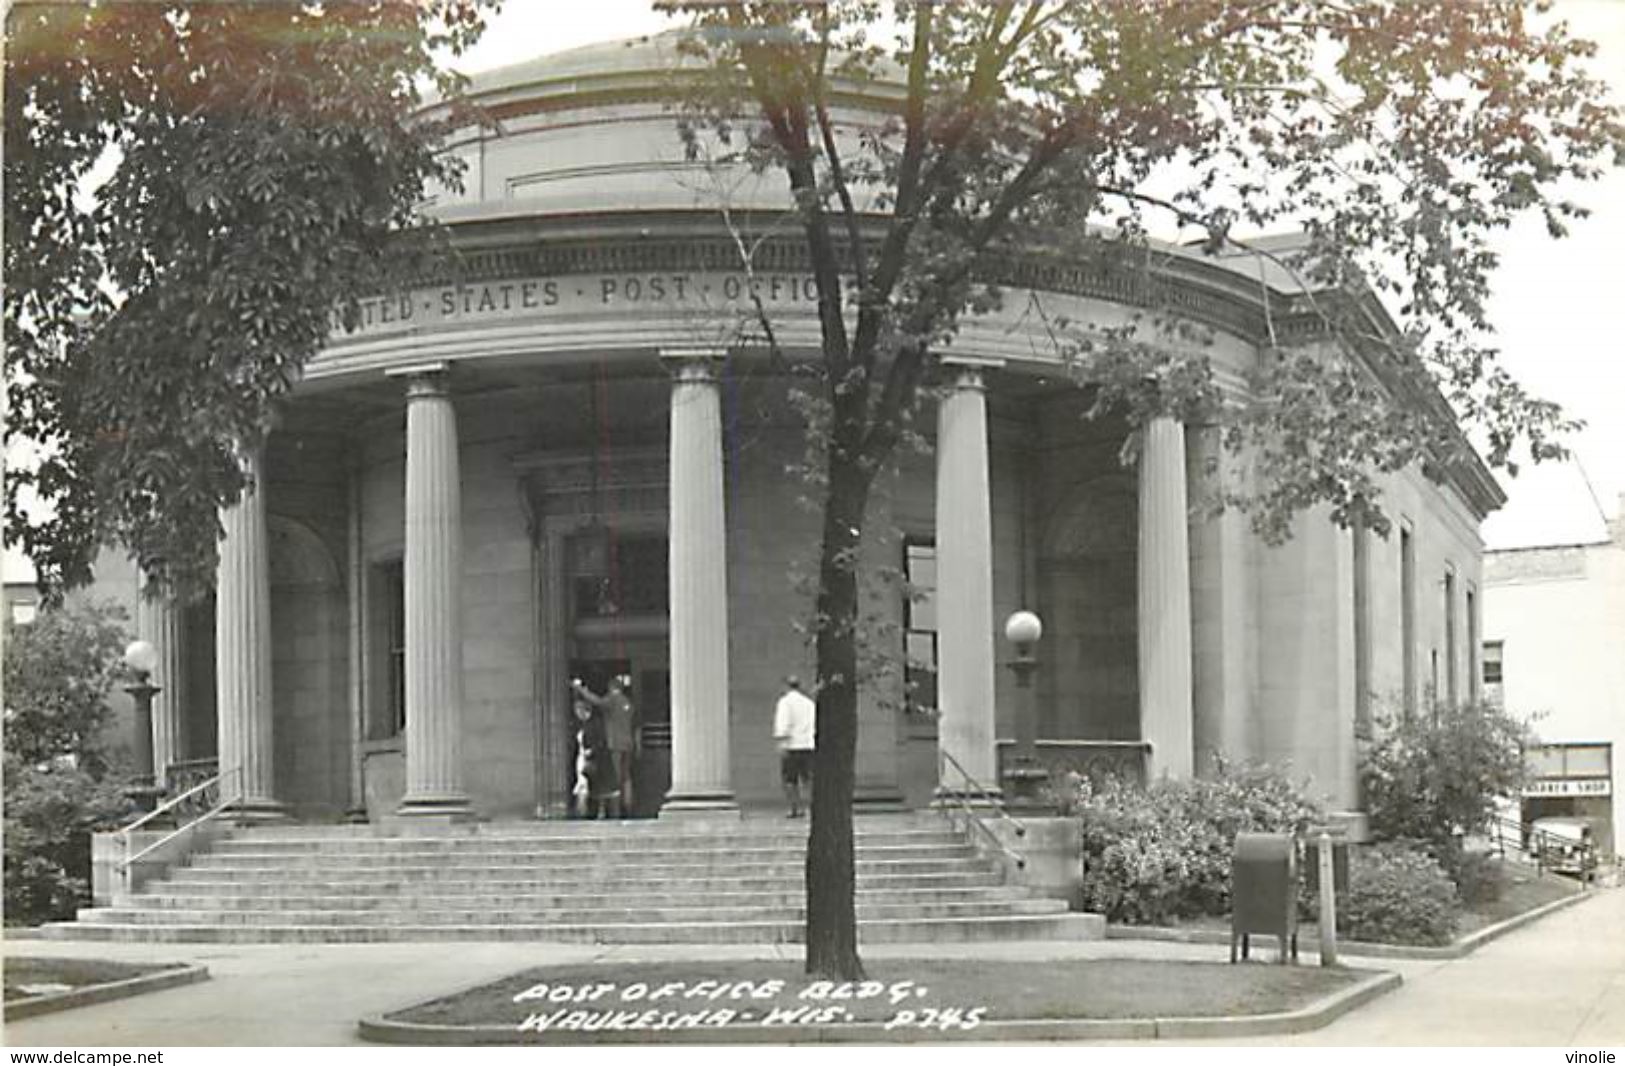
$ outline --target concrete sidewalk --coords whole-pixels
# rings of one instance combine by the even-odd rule
[[[1440,1045],[1596,1047],[1625,1045],[1625,889],[1594,890],[1590,899],[1546,917],[1453,961],[1413,963],[1402,969],[1386,960],[1368,960],[1362,964],[1401,970],[1406,985],[1318,1031],[1278,1039],[1277,1043],[1331,1046]]]
[[[365,1015],[391,1011],[533,966],[600,960],[634,961],[679,958],[799,958],[800,947],[606,947],[530,944],[215,945],[88,943],[30,940],[7,943],[7,954],[92,957],[136,961],[179,961],[206,965],[214,979],[198,985],[7,1024],[5,1042],[14,1046],[357,1045],[356,1022]],[[1607,891],[1457,961],[1355,960],[1357,966],[1400,972],[1406,986],[1320,1031],[1280,1042],[1332,1044],[1625,1044],[1625,891]],[[1114,940],[1082,943],[1019,943],[877,946],[865,949],[866,958],[933,956],[964,959],[1147,958],[1223,960],[1227,947]]]

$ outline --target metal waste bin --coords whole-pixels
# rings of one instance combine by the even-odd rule
[[[1280,963],[1287,963],[1289,950],[1293,960],[1297,959],[1297,849],[1295,837],[1288,834],[1244,833],[1237,835],[1233,852],[1232,893],[1231,963],[1237,962],[1239,944],[1241,958],[1248,958],[1251,933],[1276,936],[1280,949]]]

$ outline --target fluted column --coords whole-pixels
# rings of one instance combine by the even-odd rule
[[[986,397],[980,368],[952,367],[955,377],[939,407],[937,445],[936,518],[939,720],[939,745],[979,786],[995,794],[999,788],[995,739],[995,670],[990,489]],[[944,758],[938,791],[968,792],[963,774]]]
[[[668,349],[661,353],[673,376],[670,419],[670,488],[669,569],[672,753],[672,784],[661,814],[738,810],[731,784],[730,745],[727,572],[721,409],[717,374],[725,352],[711,349]]]
[[[216,650],[218,762],[221,773],[236,771],[233,783],[242,790],[236,812],[240,819],[275,818],[285,814],[274,790],[269,548],[262,457],[257,451],[244,458],[250,483],[238,503],[221,514],[225,537],[220,544],[216,594]]]
[[[1141,738],[1152,744],[1147,777],[1189,778],[1193,770],[1194,734],[1192,695],[1192,628],[1185,441],[1184,424],[1167,416],[1152,419],[1143,429],[1139,474],[1138,586],[1138,658]]]
[[[471,814],[463,782],[461,731],[462,694],[461,519],[458,443],[455,414],[444,364],[433,364],[408,373],[405,490],[405,539],[403,567],[405,626],[405,720],[406,789],[399,814],[410,816],[465,818]]]
[[[182,611],[170,596],[144,591],[137,603],[137,637],[152,645],[157,654],[157,663],[152,681],[159,689],[153,700],[152,715],[152,742],[154,782],[159,787],[166,787],[169,765],[186,759],[187,743],[185,710],[182,698],[184,675]]]

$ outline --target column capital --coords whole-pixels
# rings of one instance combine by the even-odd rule
[[[711,383],[717,380],[721,364],[725,362],[728,356],[727,348],[712,346],[672,346],[659,349],[659,358],[677,382],[686,383]]]
[[[990,360],[967,357],[945,357],[940,360],[943,371],[948,377],[948,387],[955,391],[985,391],[984,372],[989,369],[995,369],[1004,365],[1001,360]]]
[[[421,398],[442,397],[450,395],[449,383],[452,364],[446,361],[437,361],[390,369],[384,372],[386,377],[405,380],[407,400]]]

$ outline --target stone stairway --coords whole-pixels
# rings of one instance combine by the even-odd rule
[[[163,878],[108,907],[80,909],[77,921],[46,926],[45,935],[65,939],[242,943],[464,940],[530,940],[579,943],[789,943],[803,939],[805,823],[761,821],[722,826],[674,822],[493,823],[474,826],[283,826],[237,829]],[[857,831],[857,904],[860,940],[865,943],[1021,939],[1095,939],[1104,934],[1099,916],[1069,913],[1065,904],[1004,883],[996,867],[938,819],[911,816],[860,818]]]

